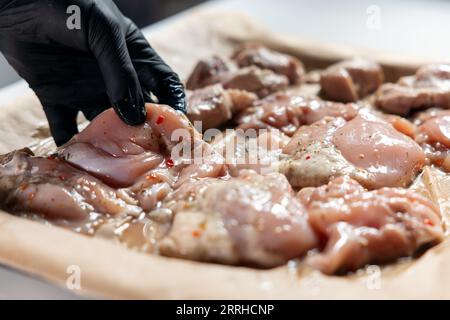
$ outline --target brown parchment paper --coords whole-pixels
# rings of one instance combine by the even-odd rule
[[[70,266],[77,266],[81,272],[81,294],[97,297],[135,299],[368,299],[386,299],[409,298],[439,299],[450,298],[450,242],[446,241],[428,251],[418,259],[399,263],[382,268],[372,267],[350,276],[340,277],[325,276],[316,271],[298,269],[293,263],[273,270],[259,270],[200,263],[147,255],[131,251],[110,242],[77,234],[60,228],[45,225],[0,212],[0,262],[63,286],[68,282]],[[193,11],[179,20],[160,29],[151,35],[149,40],[168,63],[185,79],[198,59],[214,54],[229,55],[240,44],[250,41],[261,42],[273,48],[298,56],[306,65],[308,69],[322,68],[335,61],[357,55],[369,56],[383,64],[388,80],[395,80],[400,76],[412,73],[419,65],[430,62],[409,57],[400,57],[366,49],[344,47],[273,34],[243,15],[227,12]],[[0,153],[5,153],[21,147],[43,141],[48,135],[45,118],[35,95],[28,95],[0,108]],[[450,178],[439,174],[432,169],[425,169],[423,176],[424,192],[438,204],[446,222],[450,213]]]

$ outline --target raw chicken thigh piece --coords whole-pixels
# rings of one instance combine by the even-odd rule
[[[442,168],[446,171],[450,173],[450,110],[448,111],[439,111],[431,113],[427,113],[421,116],[422,122],[418,129],[418,133],[416,140],[423,148],[426,154],[429,164],[433,164]]]
[[[384,78],[383,71],[380,65],[372,61],[361,58],[355,58],[350,60],[346,60],[333,65],[322,72],[320,82],[322,90],[327,99],[340,102],[355,102],[376,91],[382,83]]]
[[[234,121],[238,124],[238,128],[246,130],[250,128],[256,129],[269,128],[275,128],[280,130],[286,135],[291,136],[303,125],[309,125],[327,116],[337,117],[341,117],[349,121],[358,114],[359,107],[355,104],[345,104],[325,101],[314,98],[306,98],[300,95],[280,92],[271,95],[254,103],[254,105],[243,111]]]
[[[233,58],[241,69],[242,68],[254,65],[262,69],[268,69],[278,74],[286,76],[288,78],[291,85],[300,83],[305,72],[303,65],[297,58],[280,52],[275,51],[260,45],[248,45],[243,48],[234,54]]]
[[[87,128],[77,135],[68,143],[59,149],[58,153],[67,162],[88,172],[114,187],[129,187],[148,171],[166,163],[166,159],[170,159],[170,152],[181,140],[190,146],[193,140],[201,140],[201,136],[193,129],[188,119],[167,106],[147,104],[147,121],[141,126],[129,126],[123,123],[112,109],[107,110],[97,117]],[[173,135],[177,130],[183,130],[180,137]]]
[[[61,157],[69,163],[97,177],[112,187],[127,187],[133,184],[137,179],[148,171],[156,167],[164,161],[164,157],[157,153],[147,151],[140,154],[130,155],[115,156],[88,143],[75,143],[66,146],[60,152]]]
[[[372,112],[382,119],[386,121],[392,125],[396,130],[408,136],[413,139],[416,137],[418,128],[416,124],[405,118],[397,115],[390,114],[386,114],[372,110]]]
[[[444,115],[432,118],[424,122],[424,124],[419,127],[419,131],[427,136],[427,142],[431,143],[438,144],[448,149],[450,148],[450,114],[448,115]]]
[[[231,176],[238,176],[241,170],[252,170],[259,173],[267,173],[276,172],[282,156],[282,151],[289,141],[288,137],[278,130],[272,129],[262,132],[254,130],[243,131],[239,130],[228,131],[213,141],[212,145],[215,150],[224,157],[226,163]]]
[[[255,66],[251,66],[240,69],[225,61],[217,57],[214,57],[208,60],[203,60],[198,63],[187,82],[187,89],[192,90],[203,88],[210,85],[217,84],[222,84],[225,89],[236,89],[254,93],[261,97],[266,96],[276,91],[282,90],[287,88],[289,84],[289,80],[286,76],[274,73],[273,71],[266,69],[261,69]]]
[[[230,62],[226,62],[221,58],[217,56],[213,56],[207,59],[200,60],[195,67],[186,83],[186,88],[189,90],[194,90],[198,89],[220,82],[220,77],[224,74],[237,70],[237,67]]]
[[[226,174],[227,170],[222,157],[214,151],[210,145],[203,141],[201,136],[192,126],[186,117],[168,106],[152,104],[147,104],[147,121],[141,126],[126,126],[111,108],[100,115],[82,132],[76,136],[67,144],[60,148],[58,154],[65,161],[95,176],[107,184],[117,188],[127,188],[138,201],[145,211],[149,211],[155,208],[159,201],[169,194],[173,188],[187,180],[208,177],[217,177]]]
[[[169,232],[159,243],[159,252],[164,255],[202,261],[265,267],[273,267],[284,263],[293,258],[303,256],[308,250],[317,246],[318,242],[308,223],[306,214],[303,207],[297,199],[285,177],[277,173],[261,176],[252,171],[242,171],[239,177],[226,180],[198,180],[184,185],[168,198],[167,206],[171,208],[175,215],[172,227]]]
[[[403,77],[395,84],[390,83],[382,85],[377,92],[376,97],[376,106],[385,111],[401,115],[406,115],[412,111],[417,109],[432,108],[437,108],[450,109],[450,65],[444,64],[434,64],[420,68],[414,76]]]
[[[219,84],[206,87],[205,88],[187,92],[188,105],[187,116],[192,123],[200,122],[202,131],[213,128],[218,128],[231,120],[234,114],[252,105],[257,98],[255,94],[240,90],[234,90],[232,89],[226,90]]]
[[[125,192],[113,189],[86,173],[76,169],[55,157],[34,157],[30,150],[23,149],[1,157],[0,162],[0,201],[2,208],[21,213],[34,213],[53,221],[62,221],[77,222],[89,220],[91,215],[100,214],[117,217],[128,215],[136,216],[142,212],[135,201]]]
[[[342,153],[345,158],[357,167],[365,170],[373,176],[373,184],[368,186],[369,188],[392,187],[406,187],[410,185],[422,168],[424,164],[424,156],[423,152],[417,144],[409,137],[399,132],[388,123],[377,117],[369,113],[365,113],[361,112],[359,116],[350,121],[344,126],[338,130],[333,138],[333,142]]]
[[[341,177],[331,181],[328,185],[315,188],[306,188],[300,191],[299,197],[307,210],[310,224],[322,241],[323,249],[317,254],[307,258],[307,263],[327,274],[331,274],[352,271],[371,263],[386,263],[402,257],[411,256],[422,248],[439,243],[443,240],[444,234],[439,211],[430,200],[412,191],[398,188],[385,188],[373,191],[367,191],[357,182],[348,177]]]
[[[286,156],[280,163],[279,168],[279,172],[285,175],[292,186],[299,188],[317,186],[325,184],[335,177],[345,175],[358,176],[361,180],[368,179],[368,175],[363,170],[359,170],[347,160],[332,142],[332,138],[337,129],[345,125],[345,120],[338,118],[331,118],[327,117],[309,126],[302,126],[296,133],[288,145],[284,148],[283,152]]]
[[[362,110],[357,117],[349,121],[339,118],[326,118],[309,126],[304,126],[299,129],[289,144],[285,148],[283,152],[289,156],[280,163],[280,172],[286,175],[291,184],[296,187],[320,186],[339,176],[348,175],[358,181],[367,188],[372,189],[384,187],[404,187],[410,184],[424,165],[425,156],[420,146],[409,137],[399,132],[390,124],[370,112]]]
[[[432,108],[425,111],[415,114],[413,118],[413,122],[416,126],[420,126],[421,125],[428,120],[438,117],[450,116],[450,110],[440,109],[436,108]]]
[[[268,69],[263,70],[253,66],[250,66],[224,76],[221,82],[225,89],[237,89],[255,93],[260,97],[264,97],[274,92],[286,89],[288,86],[288,80],[285,76],[276,74]]]

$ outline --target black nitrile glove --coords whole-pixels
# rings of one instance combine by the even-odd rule
[[[157,97],[160,103],[169,105],[178,110],[186,112],[186,106],[184,89],[178,77],[151,47],[135,24],[123,15],[111,0],[0,0],[0,49],[14,69],[28,82],[39,98],[44,107],[53,137],[58,145],[64,144],[77,132],[76,117],[81,110],[90,121],[112,104],[117,113],[126,124],[137,125],[145,121],[144,101],[151,102],[151,92]]]

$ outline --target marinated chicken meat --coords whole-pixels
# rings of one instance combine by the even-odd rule
[[[412,120],[414,124],[414,125],[419,126],[421,125],[428,120],[433,119],[431,118],[450,116],[450,110],[447,110],[435,108],[432,108],[425,111],[415,114]]]
[[[277,173],[262,176],[250,171],[242,171],[238,177],[225,180],[201,180],[181,186],[168,200],[168,206],[174,211],[174,220],[170,231],[159,243],[159,252],[164,255],[202,261],[216,262],[228,264],[240,264],[264,267],[273,267],[284,263],[293,258],[303,256],[308,250],[317,246],[318,240],[308,223],[306,213],[284,176]]]
[[[442,241],[444,234],[439,207],[416,191],[417,181],[409,188],[426,164],[443,175],[450,171],[450,112],[449,100],[450,66],[434,65],[421,68],[415,76],[402,78],[397,84],[382,84],[383,72],[379,64],[359,58],[341,62],[311,76],[308,85],[302,63],[294,57],[257,45],[246,45],[227,60],[216,56],[199,62],[187,83],[188,116],[163,105],[147,104],[147,119],[142,126],[126,126],[112,109],[101,114],[80,133],[50,156],[36,156],[28,148],[0,156],[0,207],[25,217],[42,220],[80,232],[107,238],[143,252],[199,261],[263,268],[280,266],[292,259],[298,259],[326,274],[343,274],[374,263],[387,263],[403,257],[416,256],[425,249]],[[386,114],[373,107],[371,100],[355,103],[378,89],[374,103]],[[414,119],[400,116],[424,108],[436,108],[421,113]],[[319,79],[321,85],[323,100],[319,96]]]
[[[291,85],[300,83],[305,72],[303,65],[299,60],[292,56],[271,50],[261,45],[248,45],[234,54],[233,58],[236,62],[238,66],[242,68],[254,65],[262,69],[266,69],[271,70],[276,73],[287,77]]]
[[[275,128],[281,130],[285,135],[292,136],[301,125],[309,125],[327,116],[337,117],[341,117],[347,120],[354,118],[358,113],[359,107],[355,104],[345,104],[325,101],[315,98],[306,98],[300,95],[280,92],[282,93],[275,93],[254,103],[252,107],[247,108],[236,117],[235,121],[240,129],[246,130],[251,128],[257,129]]]
[[[200,122],[202,131],[213,128],[218,128],[225,124],[232,119],[233,115],[243,110],[252,105],[257,98],[255,94],[244,91],[233,89],[226,90],[219,84],[187,92],[188,101],[187,118],[193,123]]]
[[[114,112],[111,108],[100,115],[82,132],[76,136],[59,150],[59,155],[67,162],[88,172],[114,187],[130,187],[140,178],[153,169],[167,169],[171,171],[192,170],[185,164],[186,159],[191,164],[192,157],[196,154],[195,149],[206,152],[213,150],[202,139],[200,134],[194,129],[186,117],[166,106],[147,104],[147,120],[144,125],[133,127],[125,125]],[[198,171],[196,175],[201,171],[221,171],[223,164],[219,162],[208,165],[198,165],[192,164]],[[172,152],[175,148],[180,150],[176,153]],[[176,158],[171,157],[175,154]]]
[[[407,115],[412,111],[417,109],[432,108],[450,109],[450,65],[444,64],[435,64],[420,68],[414,76],[403,77],[395,84],[389,83],[382,85],[376,94],[376,106],[387,112],[402,115]]]
[[[276,74],[269,70],[263,70],[253,66],[251,66],[246,68],[240,69],[234,73],[224,78],[222,83],[225,89],[238,89],[256,93],[260,97],[264,97],[274,92],[286,89],[288,86],[288,81],[286,77],[281,75]]]
[[[156,108],[149,108],[148,122],[141,126],[133,127],[125,125],[111,109],[106,111],[97,117],[89,126],[60,149],[59,154],[65,161],[88,172],[114,187],[130,187],[140,176],[164,163],[168,154],[166,142],[170,142],[170,136],[165,135],[165,130],[174,130],[167,127],[174,123],[174,118],[177,122],[182,121],[176,114],[162,110],[161,114]],[[161,116],[160,120],[155,119],[159,116],[153,113],[157,112]],[[156,121],[162,122],[157,126]],[[187,120],[184,125],[188,125]]]
[[[105,216],[119,217],[127,215],[135,216],[141,213],[142,209],[137,206],[137,202],[124,191],[111,188],[95,178],[71,166],[55,157],[35,157],[29,149],[19,150],[2,157],[0,161],[0,204],[2,208],[21,213],[37,213],[52,221],[62,223],[66,221],[73,221],[78,222],[96,220],[101,213]]]
[[[144,125],[133,127],[125,125],[111,108],[97,117],[87,128],[58,150],[58,153],[48,158],[36,157],[30,152],[19,151],[2,157],[0,192],[4,207],[16,211],[32,212],[56,220],[78,221],[88,218],[90,214],[102,214],[103,218],[121,215],[137,217],[142,213],[154,210],[159,204],[174,188],[192,179],[215,178],[227,174],[227,169],[221,156],[209,145],[201,139],[201,135],[196,132],[185,117],[167,106],[148,104],[147,109],[147,120]]]
[[[367,264],[390,262],[401,257],[410,256],[427,246],[439,243],[443,240],[444,234],[439,211],[431,201],[411,191],[397,188],[385,188],[373,191],[367,191],[357,182],[348,177],[341,177],[332,181],[327,185],[316,188],[306,188],[300,191],[299,197],[307,210],[311,226],[321,240],[322,248],[318,253],[307,258],[307,263],[327,274],[332,274],[353,271]]]
[[[428,112],[419,118],[421,123],[418,129],[418,134],[415,140],[424,148],[429,163],[436,165],[444,169],[445,171],[450,172],[450,110],[438,111]]]
[[[371,111],[375,113],[380,117],[389,123],[398,131],[414,139],[415,139],[417,132],[417,127],[414,123],[407,119],[400,116],[389,114],[385,114],[377,112],[373,110]]]
[[[329,99],[333,101],[344,102],[355,102],[376,91],[382,83],[384,78],[382,69],[380,65],[372,61],[361,58],[354,58],[354,59],[343,61],[331,66],[322,72],[320,82],[323,94]]]
[[[207,59],[200,60],[195,67],[186,83],[186,88],[189,90],[193,90],[202,88],[215,83],[220,82],[220,77],[224,74],[237,70],[237,67],[230,62],[226,62],[221,58],[217,56],[213,56]]]
[[[266,69],[261,69],[255,66],[251,66],[240,69],[236,68],[217,57],[214,57],[209,60],[204,60],[198,63],[188,80],[186,85],[187,89],[192,90],[199,89],[214,84],[222,84],[225,89],[236,89],[243,90],[257,94],[260,98],[280,90],[286,89],[290,83],[286,76],[277,74],[270,70]]]
[[[139,205],[147,212],[153,210],[164,197],[168,195],[176,185],[193,178],[217,177],[228,172],[222,157],[201,139],[201,135],[193,129],[186,117],[166,106],[147,104],[147,120],[144,125],[133,127],[124,124],[112,109],[106,111],[100,115],[82,132],[73,138],[70,142],[59,149],[58,154],[64,161],[89,173],[111,186],[118,188],[124,188],[137,200]]]
[[[224,157],[226,163],[231,176],[238,176],[241,170],[252,170],[258,173],[267,173],[276,172],[282,155],[282,151],[289,141],[288,137],[278,130],[268,130],[261,132],[254,130],[247,130],[245,131],[237,129],[214,138],[212,145],[215,150]]]
[[[304,187],[319,186],[327,183],[334,178],[345,175],[349,175],[367,188],[371,189],[385,187],[405,187],[411,183],[425,163],[425,155],[419,145],[413,140],[395,129],[387,122],[367,111],[360,111],[359,115],[350,121],[346,121],[341,118],[326,118],[309,126],[303,126],[298,130],[289,144],[282,151],[289,156],[281,161],[279,171],[286,175],[291,184],[296,187]]]

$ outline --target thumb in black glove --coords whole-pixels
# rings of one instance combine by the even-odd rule
[[[124,122],[130,125],[138,125],[145,121],[145,112],[144,101],[151,102],[150,93],[154,94],[160,103],[169,105],[178,110],[185,112],[186,106],[184,89],[178,77],[153,49],[132,21],[123,16],[111,0],[0,0],[0,49],[13,67],[28,82],[39,98],[44,107],[53,137],[58,145],[65,144],[77,131],[76,117],[80,110],[91,120],[112,104],[115,110]]]

